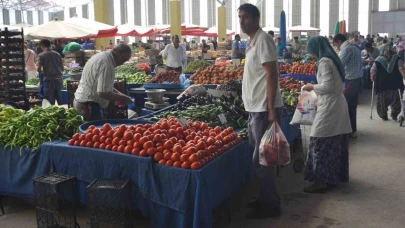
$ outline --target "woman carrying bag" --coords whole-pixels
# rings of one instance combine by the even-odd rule
[[[348,157],[349,141],[348,134],[352,132],[349,116],[347,103],[343,94],[344,88],[345,72],[344,67],[336,53],[326,38],[319,36],[310,39],[307,45],[307,53],[311,54],[313,58],[317,60],[317,85],[307,84],[302,89],[308,91],[314,90],[318,97],[317,109],[310,135],[310,142],[304,179],[315,183],[303,189],[305,193],[323,193],[329,188],[336,185],[340,182],[348,182],[349,178],[349,166]]]

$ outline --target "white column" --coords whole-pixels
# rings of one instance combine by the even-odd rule
[[[362,35],[366,36],[368,33],[368,28],[369,24],[367,19],[366,21],[365,18],[369,18],[369,0],[359,0],[359,4],[358,23],[358,29],[361,35]]]
[[[38,11],[33,11],[33,23],[34,27],[36,25],[38,25]],[[45,21],[44,19],[44,23],[47,23]],[[43,13],[45,14],[45,12]],[[45,15],[43,16],[45,17]],[[47,15],[47,12],[46,13]],[[48,15],[47,16],[48,18]]]
[[[274,27],[274,15],[275,13],[274,8],[274,4],[275,4],[274,0],[266,0],[266,15],[262,15],[266,17],[266,26],[270,26]]]
[[[95,20],[94,11],[94,2],[92,1],[91,0],[88,4],[88,14],[89,20]]]
[[[48,23],[49,21],[49,11],[47,10],[48,11],[43,11],[43,21],[44,23]],[[38,14],[37,11],[32,12]]]
[[[191,3],[190,1],[184,1],[184,5],[180,6],[183,7],[184,7],[184,15],[185,13],[184,17],[185,21],[184,19],[184,23],[191,23],[190,7]]]
[[[320,18],[321,18],[320,22],[320,26],[321,32],[320,30],[320,35],[329,35],[329,1],[320,0],[320,9],[322,9],[320,12]]]
[[[141,9],[144,9],[141,12],[141,22],[142,26],[148,25],[147,24],[147,19],[146,21],[147,13],[147,7],[146,0],[142,0],[141,3]]]
[[[301,25],[304,26],[310,26],[311,22],[311,0],[302,0],[301,7]]]
[[[134,14],[135,13],[134,10],[134,1],[132,0],[127,0],[128,20],[128,24],[134,24],[135,17]],[[157,2],[162,2],[160,1],[159,1]],[[157,12],[159,12],[158,10]],[[160,12],[162,12],[161,10]]]
[[[82,5],[78,6],[76,6],[76,13],[80,19],[81,17],[82,19],[83,15]]]
[[[203,26],[208,26],[208,19],[207,4],[207,0],[200,0],[200,25]]]
[[[27,23],[28,20],[26,19],[28,18],[27,15],[27,11],[23,11],[22,14],[22,23]]]
[[[65,4],[64,13],[64,19],[66,19],[70,18],[69,5],[68,3]],[[60,20],[61,20],[61,18],[57,18]]]
[[[1,9],[0,12],[0,24],[3,24],[3,14]]]
[[[114,25],[116,25],[116,26],[121,24],[121,9],[120,0],[114,0]]]
[[[10,23],[10,25],[12,25],[16,24],[15,15],[15,10],[9,10],[9,15],[10,19],[9,17]]]

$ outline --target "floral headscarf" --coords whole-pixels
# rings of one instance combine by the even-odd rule
[[[385,44],[379,47],[380,56],[375,60],[375,61],[380,63],[385,69],[388,73],[391,73],[393,70],[397,60],[399,56],[393,51],[390,44]]]

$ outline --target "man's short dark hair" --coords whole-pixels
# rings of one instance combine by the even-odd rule
[[[250,3],[244,3],[246,4],[242,4],[238,9],[238,11],[242,11],[247,12],[247,14],[251,16],[252,18],[256,18],[260,17],[260,12],[258,8],[254,5]]]
[[[333,42],[342,41],[340,42],[345,42],[347,39],[345,35],[341,34],[336,34],[333,39]]]
[[[120,54],[126,54],[131,55],[132,53],[132,51],[130,47],[126,44],[119,44],[115,47],[114,47],[113,51]]]
[[[371,43],[367,43],[365,46],[365,48],[372,48],[372,44]]]
[[[270,31],[267,33],[274,37],[274,31]]]
[[[40,45],[46,48],[49,48],[51,45],[51,41],[48,39],[43,39],[40,41]]]
[[[235,38],[235,39],[239,37],[240,39],[240,35],[238,34],[236,34],[234,38]]]

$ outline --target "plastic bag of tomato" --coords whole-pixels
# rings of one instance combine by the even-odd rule
[[[139,124],[131,126],[123,125],[112,128],[110,124],[104,124],[101,129],[94,126],[89,126],[87,131],[83,134],[75,133],[68,142],[69,145],[101,149],[145,157],[151,157],[160,164],[181,168],[197,170],[237,144],[242,141],[242,137],[237,135],[231,126],[223,130],[218,126],[214,128],[209,127],[207,123],[188,120],[188,126],[183,126],[173,117],[166,119],[161,119],[155,124]]]

